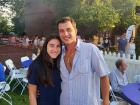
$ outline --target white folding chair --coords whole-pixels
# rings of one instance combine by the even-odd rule
[[[2,99],[9,103],[11,105],[12,105],[12,101],[10,96],[5,92],[9,90],[10,90],[10,88],[9,84],[6,84],[6,80],[5,73],[4,69],[5,69],[3,65],[3,64],[0,63],[0,99]]]
[[[21,61],[25,61],[30,59],[29,58],[28,56],[23,56],[22,58],[21,56]]]
[[[28,82],[27,78],[23,78],[22,80],[23,86],[21,91],[21,95],[22,95],[28,83]]]
[[[31,58],[30,60],[28,56],[23,56],[25,57],[21,57],[21,63],[24,69],[27,70],[28,70],[29,66],[32,62]]]
[[[7,95],[9,94],[5,92],[11,89],[10,88],[9,84],[5,84],[7,83],[4,81],[2,82],[0,82],[0,99],[2,99],[11,105],[12,105],[12,100],[10,96],[11,95]]]
[[[19,83],[22,87],[23,86],[21,81],[25,76],[26,78],[26,74],[24,73],[22,67],[21,69],[17,69],[14,64],[12,60],[10,59],[6,60],[5,63],[6,65],[10,71],[10,80],[9,84],[11,84],[11,83],[15,78],[16,82],[13,87],[13,88],[12,92],[17,86],[17,83],[19,86]]]
[[[128,103],[124,101],[121,97],[116,96],[113,91],[111,85],[110,88],[110,95],[112,98],[111,103],[110,101],[110,105],[128,105]]]
[[[30,64],[31,64],[32,60],[30,60],[28,56],[23,56],[25,57],[21,57],[21,62],[23,66],[27,71]],[[21,96],[22,95],[28,83],[28,80],[25,78],[22,79],[23,87],[21,92]],[[25,61],[26,63],[27,64],[24,63]]]

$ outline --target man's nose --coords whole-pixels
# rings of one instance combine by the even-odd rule
[[[66,37],[68,35],[68,31],[66,31],[64,33]]]

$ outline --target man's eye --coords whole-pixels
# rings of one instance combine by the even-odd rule
[[[66,30],[69,32],[71,32],[71,29],[69,28]]]
[[[63,33],[65,31],[61,30],[59,32]]]

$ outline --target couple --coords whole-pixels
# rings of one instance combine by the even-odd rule
[[[47,37],[42,50],[40,54],[36,60],[30,65],[28,76],[29,83],[28,87],[29,91],[29,95],[30,105],[98,105],[98,103],[100,96],[100,83],[101,85],[101,90],[103,102],[102,101],[103,105],[109,105],[109,88],[108,69],[106,64],[103,58],[103,56],[95,45],[88,43],[81,42],[81,41],[76,38],[77,32],[76,24],[74,20],[70,17],[64,17],[58,21],[57,25],[59,33],[60,38],[60,40],[58,36],[49,36]],[[63,42],[65,46],[61,48],[61,41]]]

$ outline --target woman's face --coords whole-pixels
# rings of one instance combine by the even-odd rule
[[[61,51],[61,47],[60,42],[58,39],[52,39],[48,42],[47,47],[47,52],[49,56],[53,59],[57,58]]]
[[[131,42],[134,42],[135,39],[133,38],[132,37]]]

